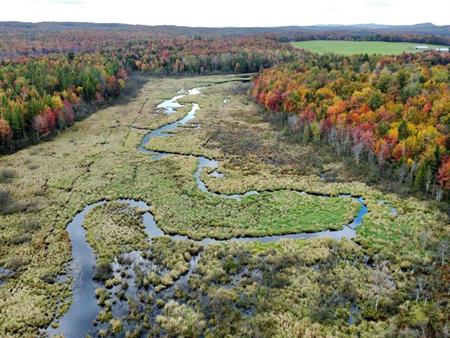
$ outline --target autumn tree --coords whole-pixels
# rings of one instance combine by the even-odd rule
[[[450,137],[448,133],[449,118],[450,84],[448,77],[444,76],[450,66],[450,55],[436,53],[389,57],[363,55],[359,56],[314,55],[297,63],[285,64],[263,71],[254,81],[252,93],[256,102],[285,120],[294,133],[301,133],[297,139],[305,141],[311,140],[312,125],[319,126],[313,139],[326,141],[335,149],[338,156],[352,154],[358,166],[363,157],[372,164],[376,162],[378,166],[370,165],[378,175],[388,175],[392,172],[398,173],[401,182],[407,181],[418,190],[437,196],[442,189],[448,192],[449,188],[446,182],[444,156],[449,156]]]

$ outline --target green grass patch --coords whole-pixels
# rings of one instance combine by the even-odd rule
[[[97,263],[110,263],[114,257],[122,253],[140,249],[145,249],[148,245],[147,238],[142,221],[142,214],[136,209],[122,203],[116,202],[111,202],[105,205],[95,208],[87,215],[83,225],[87,230],[87,239],[97,256]]]
[[[429,49],[444,48],[448,46],[425,44],[418,43],[396,42],[370,41],[353,41],[331,40],[309,40],[311,41],[292,42],[291,45],[296,48],[305,49],[319,54],[332,53],[344,55],[361,54],[372,54],[395,55],[407,52],[418,52],[419,50],[414,47],[419,46],[428,46]]]

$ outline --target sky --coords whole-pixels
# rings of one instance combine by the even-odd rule
[[[411,24],[429,22],[439,25],[450,24],[450,0],[444,0],[269,0],[164,0],[17,0],[1,0],[0,21],[23,21],[27,22],[58,21],[97,22],[161,25],[205,26],[212,27],[239,26],[281,26],[296,25],[369,23],[386,24]]]

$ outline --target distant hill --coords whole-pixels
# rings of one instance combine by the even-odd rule
[[[343,25],[327,25],[315,26],[303,27],[306,28],[324,30],[356,31],[374,31],[384,33],[401,33],[424,34],[428,34],[444,36],[450,36],[450,25],[438,26],[431,23],[420,23],[422,24],[408,25],[389,25],[367,24]]]
[[[15,22],[0,22],[0,31],[9,31],[13,30],[30,31],[39,31],[43,32],[48,31],[77,30],[110,30],[133,31],[138,30],[164,34],[201,35],[240,35],[263,34],[273,34],[325,32],[344,32],[402,34],[426,34],[430,35],[450,37],[450,25],[438,26],[431,23],[424,23],[412,25],[389,25],[367,24],[341,25],[290,26],[278,27],[224,27],[220,28],[175,26],[169,25],[157,26],[135,25],[111,23],[58,22],[45,22],[37,23]]]

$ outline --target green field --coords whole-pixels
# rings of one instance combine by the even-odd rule
[[[443,46],[417,43],[395,42],[369,41],[352,41],[330,40],[312,40],[310,41],[303,41],[290,43],[295,47],[304,49],[321,54],[326,53],[332,53],[344,55],[359,54],[363,53],[372,54],[379,54],[392,55],[401,54],[404,52],[416,52],[415,46],[420,45],[425,45],[432,49],[440,47],[447,47]]]

